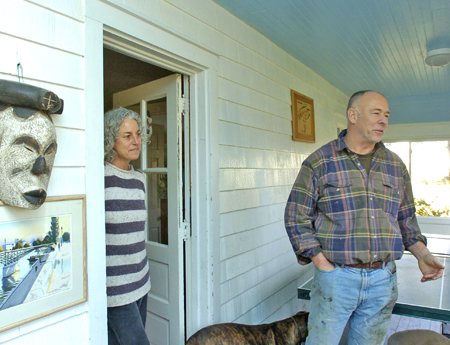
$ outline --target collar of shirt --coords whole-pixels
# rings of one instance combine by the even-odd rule
[[[337,146],[336,147],[337,151],[341,151],[345,149],[350,153],[357,154],[351,150],[347,145],[344,139],[344,137],[347,133],[347,129],[344,129],[339,135],[337,142]],[[374,153],[374,157],[377,155],[381,148],[382,153],[386,153],[387,149],[384,144],[384,143],[380,141],[381,142],[376,143]]]

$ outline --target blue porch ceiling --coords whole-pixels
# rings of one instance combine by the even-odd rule
[[[213,0],[218,4],[243,21],[320,75],[349,96],[356,91],[369,88],[383,93],[388,99],[392,114],[390,124],[434,122],[450,121],[450,65],[439,68],[428,67],[424,61],[428,50],[450,47],[450,0]]]

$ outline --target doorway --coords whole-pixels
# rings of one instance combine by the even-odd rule
[[[188,159],[189,143],[185,139],[190,128],[184,125],[190,121],[187,109],[181,105],[183,101],[183,94],[187,95],[188,78],[167,70],[133,58],[104,47],[104,98],[105,110],[118,107],[124,107],[132,110],[141,115],[143,122],[148,124],[149,142],[143,145],[140,159],[134,162],[135,168],[143,170],[147,180],[146,195],[148,216],[146,245],[152,286],[149,296],[146,330],[151,344],[164,345],[184,342],[185,329],[184,300],[184,230],[188,229],[189,203],[188,189],[189,163]]]

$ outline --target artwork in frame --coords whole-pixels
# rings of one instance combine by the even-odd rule
[[[314,103],[312,99],[293,90],[291,90],[292,114],[293,136],[293,141],[299,141],[311,143],[315,143],[315,130],[314,107]]]
[[[2,283],[0,291],[0,332],[20,325],[83,302],[87,300],[86,273],[86,240],[85,217],[85,195],[49,197],[43,205],[37,210],[31,210],[0,204],[0,272],[2,279]]]

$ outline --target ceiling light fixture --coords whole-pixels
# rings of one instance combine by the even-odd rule
[[[430,66],[435,67],[442,67],[449,64],[450,62],[450,48],[440,48],[442,49],[437,49],[429,51],[425,60],[425,63]]]

